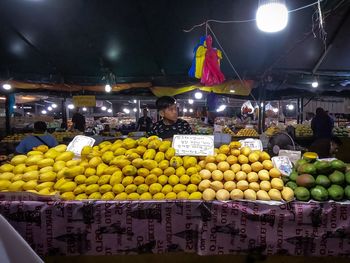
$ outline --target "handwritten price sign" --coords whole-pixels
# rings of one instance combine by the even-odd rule
[[[242,147],[248,147],[252,149],[253,150],[258,150],[262,151],[263,149],[262,143],[261,140],[257,139],[248,138],[248,139],[238,141],[241,143]]]
[[[172,146],[175,150],[176,151],[176,155],[181,156],[191,155],[192,156],[203,156],[214,155],[214,136],[210,135],[174,135],[173,140]]]

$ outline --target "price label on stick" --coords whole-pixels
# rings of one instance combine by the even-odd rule
[[[175,150],[177,156],[184,156],[188,155],[193,156],[203,156],[214,155],[214,136],[212,135],[174,135],[173,139],[172,146]]]
[[[93,138],[81,135],[78,135],[74,137],[74,138],[69,144],[67,148],[68,151],[72,151],[75,155],[76,157],[80,157],[82,148],[85,146],[93,146],[95,142],[95,138],[94,140]]]
[[[290,159],[286,156],[275,156],[277,157],[273,157],[272,160],[273,163],[275,168],[277,168],[283,175],[288,176],[291,174],[292,170],[293,167],[291,161],[290,163]]]
[[[295,164],[300,158],[301,160],[301,152],[299,151],[284,150],[280,150],[279,152],[279,156],[287,156],[292,163]]]
[[[257,139],[248,138],[248,139],[238,141],[241,143],[242,147],[248,147],[252,149],[253,150],[258,150],[262,151],[263,149],[262,143],[261,140]]]

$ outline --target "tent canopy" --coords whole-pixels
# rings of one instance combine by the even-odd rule
[[[259,0],[189,0],[166,1],[162,0],[106,0],[102,1],[94,0],[1,0],[0,7],[0,79],[46,83],[61,83],[83,85],[103,85],[107,80],[103,78],[111,73],[115,75],[117,83],[151,83],[151,86],[183,86],[192,84],[198,81],[187,76],[193,55],[192,51],[201,36],[205,34],[205,27],[200,27],[187,34],[183,31],[208,19],[229,20],[242,20],[254,18],[258,6]],[[314,20],[317,5],[295,12],[290,13],[288,27],[283,31],[272,34],[259,31],[255,22],[228,24],[211,23],[210,25],[234,66],[244,79],[261,80],[269,76],[268,88],[274,90],[283,89],[287,90],[310,89],[310,83],[315,78],[319,78],[320,90],[328,91],[347,88],[347,80],[350,76],[350,14],[350,1],[342,0],[322,1],[322,8],[325,19],[326,45],[320,35],[318,23]],[[315,0],[286,0],[287,8],[291,10],[316,2]],[[222,69],[227,79],[238,79],[225,57],[222,61]],[[214,46],[218,48],[218,43],[214,41]]]

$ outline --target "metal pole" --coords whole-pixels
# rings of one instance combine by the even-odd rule
[[[303,98],[300,98],[301,102],[301,119],[300,123],[302,124],[304,119],[304,109]]]
[[[7,135],[9,135],[11,132],[10,115],[10,94],[6,94],[5,109],[5,114],[6,114],[5,118],[6,134]]]
[[[300,107],[301,109],[300,104],[300,98],[298,98],[297,101],[297,124],[300,124]]]
[[[137,100],[137,107],[136,116],[136,120],[137,122],[140,117],[141,105],[141,101],[139,100]]]
[[[64,126],[68,128],[67,121],[67,113],[66,102],[66,98],[65,98],[61,101],[62,113],[62,123],[66,125]]]

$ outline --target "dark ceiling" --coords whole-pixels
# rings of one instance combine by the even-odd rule
[[[149,81],[158,86],[179,86],[197,81],[186,76],[191,63],[193,48],[205,31],[204,27],[198,28],[189,33],[182,31],[208,19],[239,20],[254,18],[259,0],[253,0],[120,0],[0,0],[0,79],[11,79],[40,82],[61,82],[81,84],[94,84],[103,83],[102,77],[108,72],[113,72],[119,83]],[[270,89],[296,89],[310,86],[313,71],[322,83],[320,88],[327,89],[342,87],[340,83],[350,77],[350,0],[323,0],[322,7],[327,35],[325,46],[319,34],[318,24],[311,21],[317,5],[290,14],[288,27],[283,31],[273,34],[263,33],[257,29],[255,22],[232,24],[210,24],[231,61],[243,78],[259,80],[268,75],[272,77],[269,85]],[[289,10],[313,3],[316,0],[286,0]],[[222,59],[222,69],[227,79],[237,78],[226,59]]]

